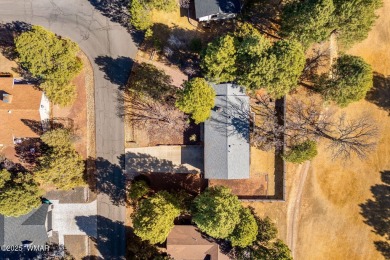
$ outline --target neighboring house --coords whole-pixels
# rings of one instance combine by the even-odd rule
[[[23,140],[23,138],[29,138],[38,137],[38,134],[32,130],[33,128],[30,124],[38,123],[40,127],[42,122],[49,119],[50,104],[43,92],[37,89],[32,85],[26,84],[19,84],[13,77],[7,76],[9,77],[0,77],[0,148],[7,146],[13,146]]]
[[[47,204],[42,204],[39,208],[35,209],[29,213],[25,215],[18,217],[6,217],[0,214],[0,246],[30,246],[34,245],[39,246],[44,246],[48,242],[51,235],[52,223],[52,216],[51,205]]]
[[[220,20],[223,19],[233,18],[239,13],[241,9],[241,5],[239,0],[195,0],[195,10],[196,18],[200,21]]]
[[[213,86],[216,92],[215,107],[212,109],[211,116],[204,124],[204,175],[206,179],[245,179],[249,178],[250,170],[250,148],[249,139],[250,123],[249,118],[250,114],[249,103],[249,97],[245,94],[245,90],[243,87],[228,83]]]
[[[218,244],[211,242],[206,239],[202,237],[201,233],[198,232],[195,226],[189,225],[176,225],[171,231],[167,239],[167,252],[173,259],[178,260],[227,260],[229,259],[226,255],[222,254]]]

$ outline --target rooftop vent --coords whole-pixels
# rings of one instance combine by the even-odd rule
[[[5,93],[3,93],[2,96],[2,101],[5,103],[11,103],[12,101],[12,95]]]
[[[216,107],[214,108],[216,112],[221,113],[223,110],[223,108],[218,106],[214,106]]]

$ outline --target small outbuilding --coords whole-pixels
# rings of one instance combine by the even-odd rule
[[[216,92],[215,107],[212,109],[210,118],[204,124],[204,175],[206,179],[221,179],[225,180],[236,179],[248,179],[250,175],[250,144],[249,140],[250,128],[250,114],[249,97],[246,95],[245,88],[231,83],[226,83],[213,86]]]
[[[239,0],[195,0],[195,12],[196,18],[200,21],[204,21],[219,20],[233,18],[240,12],[241,8],[241,4]]]

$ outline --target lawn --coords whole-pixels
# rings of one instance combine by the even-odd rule
[[[319,147],[319,154],[312,162],[307,180],[304,187],[299,215],[298,238],[296,249],[296,259],[383,259],[383,255],[375,248],[374,241],[380,241],[381,237],[372,232],[373,228],[365,223],[365,218],[361,215],[362,208],[373,196],[371,190],[372,186],[381,184],[381,172],[390,170],[390,130],[389,103],[386,99],[390,94],[390,55],[389,51],[390,43],[390,17],[386,14],[390,13],[390,0],[384,0],[384,6],[378,12],[380,17],[366,40],[352,47],[347,53],[361,56],[370,63],[377,74],[374,90],[379,94],[372,93],[368,95],[368,101],[364,100],[353,104],[342,110],[350,117],[366,112],[378,122],[381,132],[377,148],[364,162],[357,159],[345,162],[330,160],[323,142]],[[279,229],[279,237],[286,241],[287,233],[287,206],[294,198],[294,191],[298,185],[298,177],[296,167],[288,163],[287,178],[287,203],[249,203],[260,216],[268,215],[275,221]],[[382,207],[382,211],[371,212],[371,217],[377,217],[377,222],[386,209]],[[377,98],[382,98],[379,102]]]

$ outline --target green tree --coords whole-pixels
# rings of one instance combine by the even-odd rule
[[[138,30],[146,30],[150,28],[153,24],[151,17],[150,11],[148,7],[142,0],[131,0],[130,9],[130,23]]]
[[[82,70],[82,62],[77,56],[79,49],[75,43],[68,39],[58,37],[53,33],[40,26],[33,26],[31,31],[25,32],[18,36],[15,40],[16,49],[19,55],[19,60],[24,68],[28,69],[32,75],[42,80],[45,84],[42,85],[44,91],[50,93],[47,97],[52,98],[51,102],[62,105],[65,104],[70,104],[75,97],[75,91],[70,88],[70,81]],[[59,91],[63,95],[55,94]]]
[[[176,107],[185,113],[191,114],[196,124],[206,121],[210,116],[211,110],[214,106],[216,93],[212,86],[209,85],[205,79],[201,78],[194,78],[189,81],[185,81],[183,91],[179,95],[179,97],[176,102]]]
[[[45,133],[40,137],[43,142],[49,146],[54,147],[67,147],[71,146],[71,139],[72,139],[70,131],[67,129],[54,129],[56,130],[52,130]]]
[[[344,47],[349,47],[354,43],[362,40],[366,38],[374,23],[377,18],[375,11],[382,6],[384,0],[306,0],[302,1],[291,1],[285,5],[282,12],[281,19],[281,36],[290,37],[298,40],[307,48],[311,43],[320,42],[327,39],[332,32],[338,32],[338,38]]]
[[[276,98],[280,98],[288,93],[293,89],[297,87],[299,79],[304,68],[305,62],[305,56],[302,45],[298,42],[294,40],[280,40],[282,41],[277,41],[269,51],[267,62],[268,73],[273,76],[269,78],[266,77],[263,83],[270,95]]]
[[[174,196],[165,191],[161,191],[146,199],[142,200],[138,209],[132,217],[133,221],[134,233],[143,240],[148,240],[151,244],[162,243],[165,241],[174,224],[174,219],[180,215],[181,209],[179,203]]]
[[[85,185],[84,174],[85,164],[81,156],[77,152],[70,142],[70,133],[65,130],[58,129],[44,134],[42,137],[48,148],[42,156],[38,158],[38,163],[34,175],[38,181],[54,185],[56,187],[61,190],[66,190]]]
[[[73,84],[58,85],[57,83],[51,81],[47,81],[41,85],[44,90],[46,95],[50,101],[63,107],[70,106],[76,100],[77,94],[76,86]]]
[[[1,215],[17,217],[28,213],[32,210],[38,207],[41,203],[40,197],[43,193],[38,186],[34,181],[30,173],[22,173],[12,174],[6,170],[0,170],[0,213]]]
[[[131,184],[129,189],[128,192],[128,196],[131,200],[135,200],[136,201],[140,199],[149,193],[150,189],[148,185],[145,181],[141,180],[140,181],[136,181]]]
[[[317,155],[317,143],[314,141],[309,140],[304,142],[303,142],[293,146],[283,157],[286,161],[299,164],[312,159]]]
[[[270,41],[262,35],[261,35],[259,31],[249,24],[246,23],[241,25],[235,33],[237,49],[237,58],[236,62],[237,72],[237,81],[239,84],[251,89],[258,89],[264,82],[270,80],[273,76],[273,72],[270,73],[269,63],[267,59],[267,52],[272,45]]]
[[[348,55],[341,55],[332,68],[332,76],[322,75],[317,82],[317,87],[322,95],[328,100],[332,100],[340,106],[344,107],[353,102],[358,101],[364,98],[373,85],[373,74],[371,66],[368,64],[360,57]]]
[[[233,247],[232,253],[236,259],[242,260],[247,259],[253,259],[276,260],[292,260],[291,252],[287,245],[286,246],[282,240],[276,239],[277,231],[275,224],[267,217],[265,219],[261,219],[255,216],[257,222],[258,230],[256,241],[251,245],[243,248],[239,247]]]
[[[241,208],[240,213],[239,222],[234,229],[232,233],[228,238],[231,242],[232,246],[245,247],[251,245],[256,239],[258,232],[258,227],[255,218],[251,212],[248,208]]]
[[[337,28],[338,33],[339,37],[338,38],[344,47],[348,47],[357,42],[364,40],[367,36],[377,18],[375,11],[382,6],[384,0],[334,0],[335,10],[334,15],[333,22]]]
[[[237,196],[231,194],[231,190],[225,187],[219,186],[209,188],[195,198],[194,203],[193,221],[198,227],[202,231],[215,238],[227,238],[233,231],[239,221],[241,205]]]
[[[326,40],[334,29],[335,29],[331,22],[333,13],[335,9],[335,7],[332,0],[307,0],[303,1],[293,1],[287,4],[283,9],[281,21],[281,35],[293,38],[298,40],[306,47],[313,43]]]
[[[263,219],[259,218],[256,218],[256,220],[258,228],[257,241],[263,242],[268,242],[276,238],[277,234],[277,229],[275,225],[268,216]]]
[[[230,35],[225,35],[209,43],[203,55],[201,66],[205,73],[206,78],[216,83],[220,83],[233,81],[236,77],[236,55],[235,38]]]

